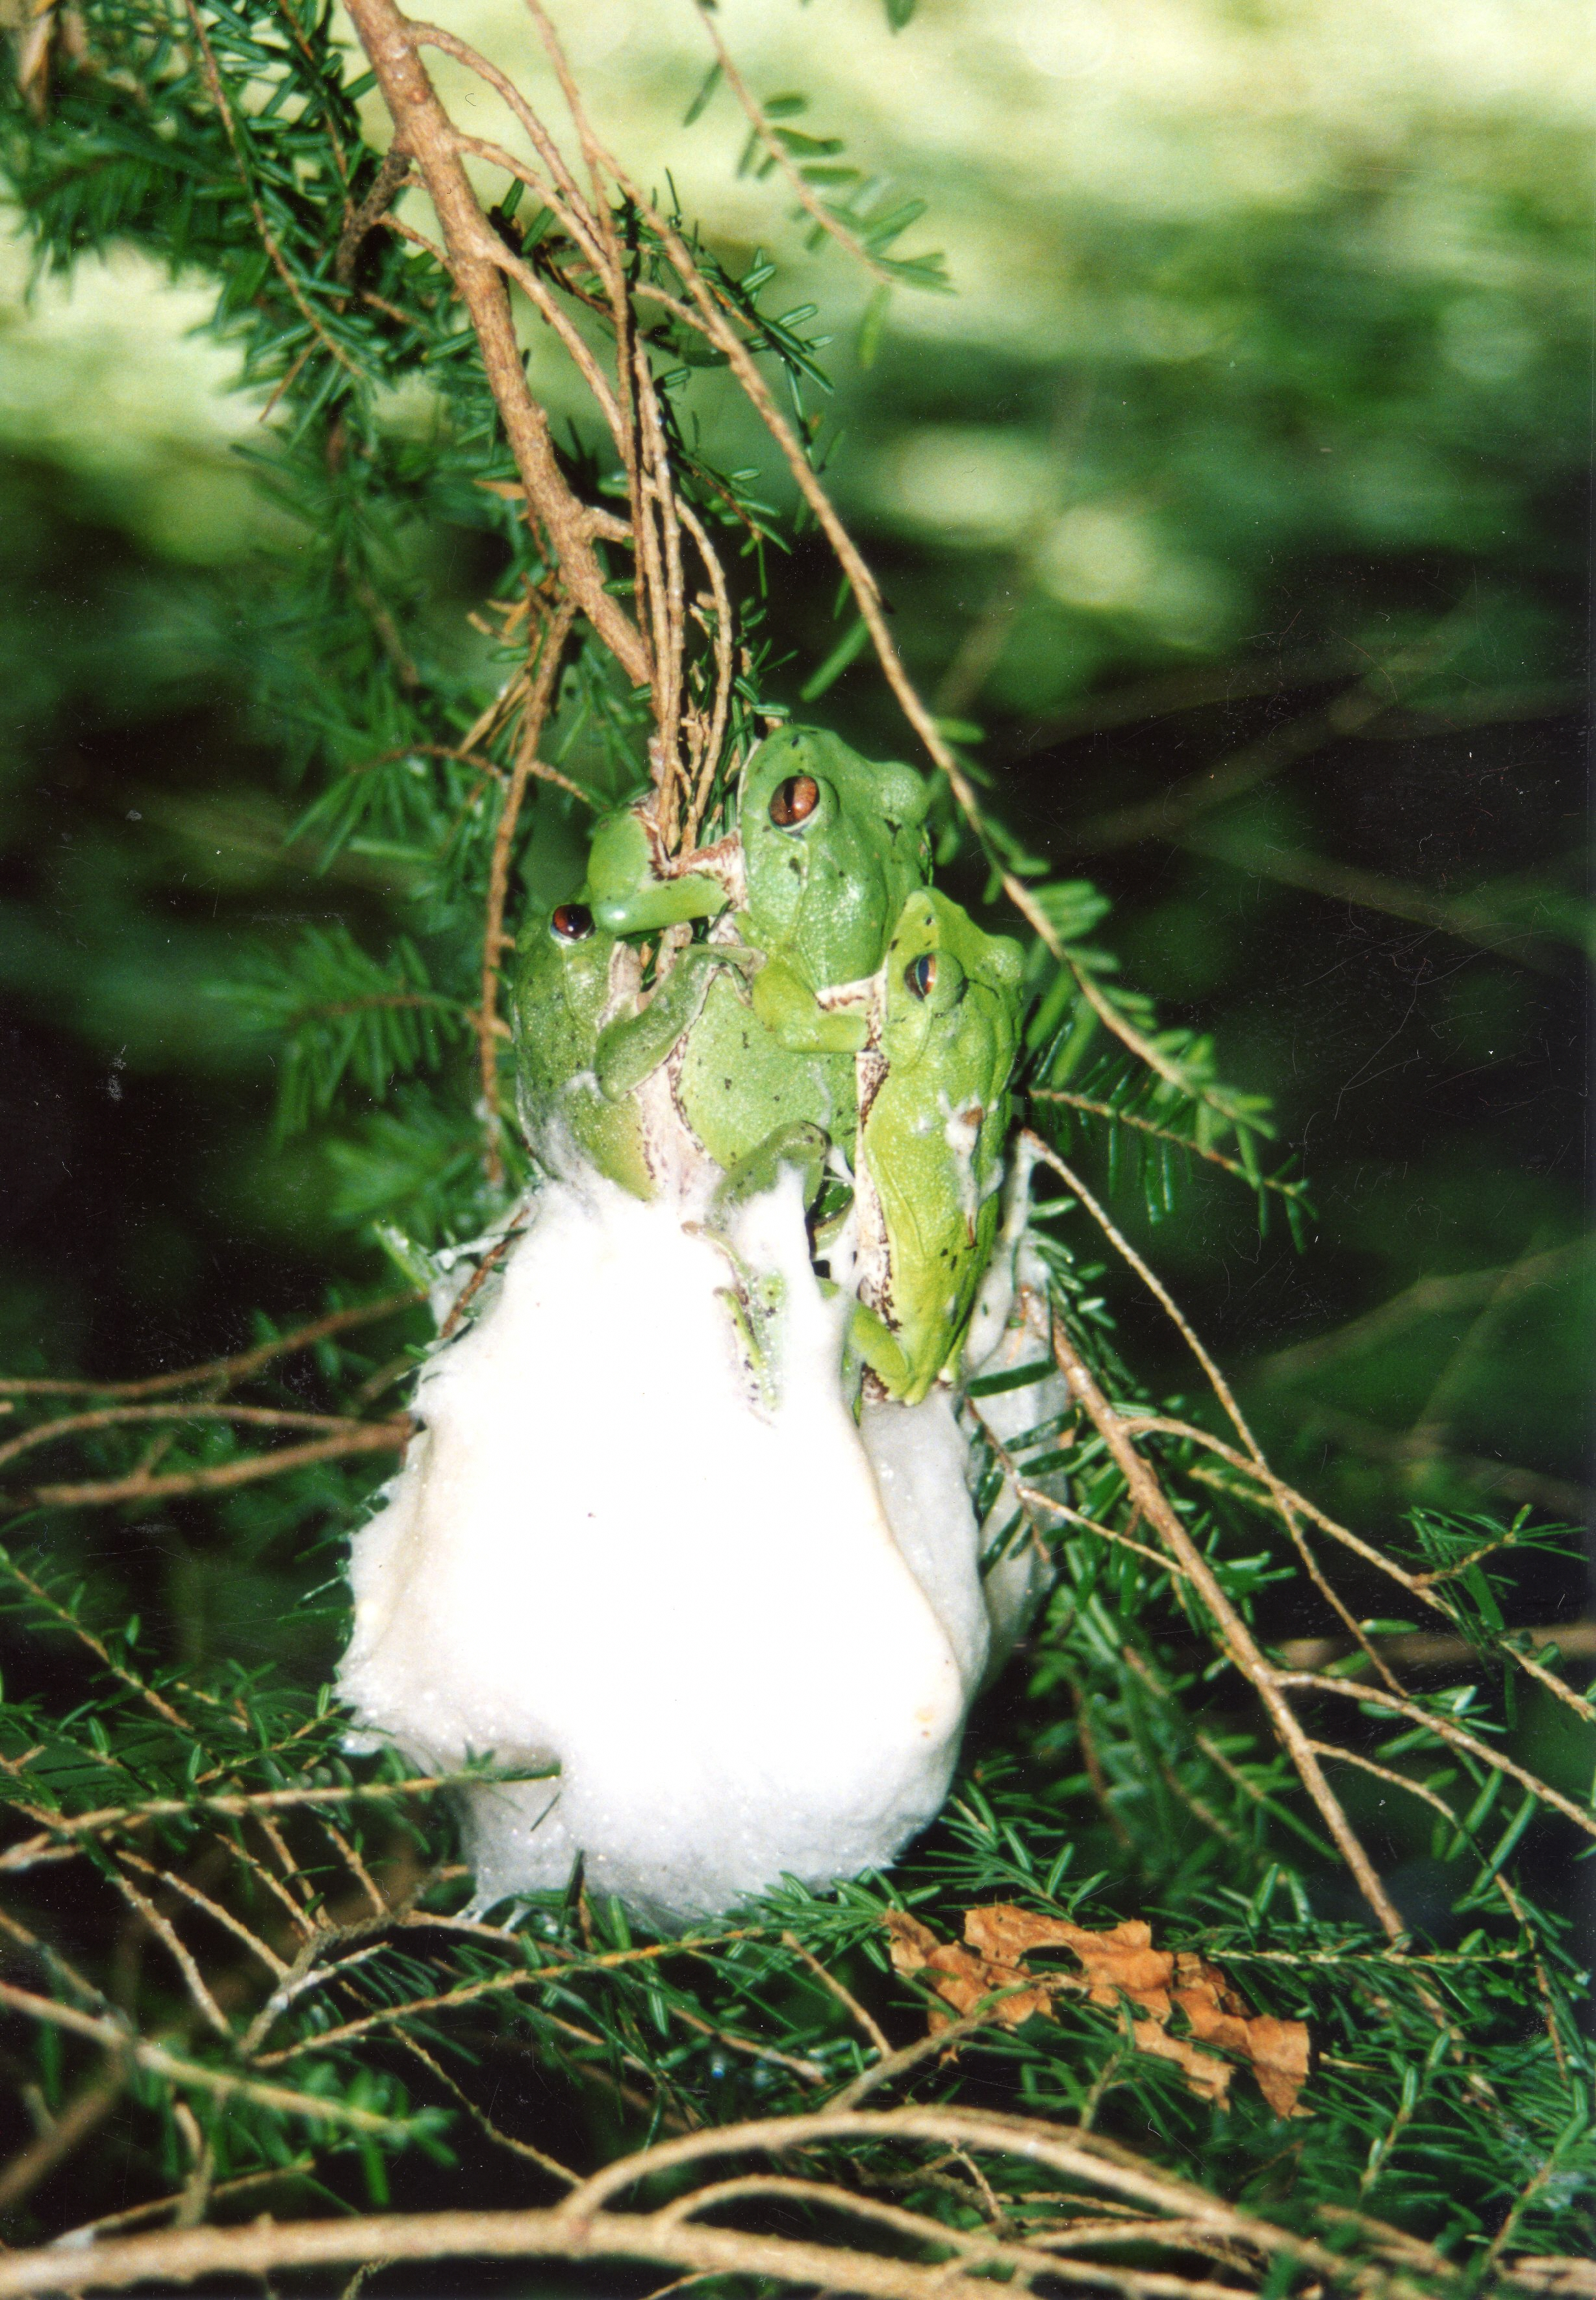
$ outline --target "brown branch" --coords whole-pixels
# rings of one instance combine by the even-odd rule
[[[6,1555],[4,1561],[4,1570],[63,1629],[75,1637],[117,1680],[138,1695],[166,1722],[187,1733],[188,1721],[135,1671],[115,1658],[101,1638],[84,1625],[74,1611],[62,1604],[17,1561]],[[6,1771],[13,1771],[11,1762],[5,1763]]]
[[[355,263],[365,238],[382,218],[411,173],[411,157],[396,143],[384,157],[369,192],[357,206],[347,211],[337,246],[333,270],[339,285],[347,285],[352,279]]]
[[[0,1981],[0,2008],[8,2009],[45,2026],[61,2029],[82,2037],[177,2085],[205,2092],[219,2100],[248,2099],[263,2107],[372,2134],[393,2132],[396,2120],[346,2103],[336,2096],[303,2093],[188,2060],[132,2033],[117,2020],[96,2018],[47,1998]],[[87,2281],[99,2281],[91,2270]]]
[[[690,2272],[754,2275],[784,2285],[838,2289],[877,2300],[983,2300],[991,2284],[956,2271],[962,2256],[1027,2282],[1038,2272],[1107,2286],[1137,2300],[1216,2300],[1227,2288],[1163,2271],[1062,2262],[1057,2253],[907,2214],[893,2225],[950,2255],[940,2262],[898,2259],[886,2253],[696,2224],[679,2205],[651,2213],[597,2209],[614,2188],[720,2154],[778,2152],[831,2139],[916,2140],[1003,2154],[1133,2203],[1170,2222],[1174,2244],[1239,2246],[1242,2259],[1283,2256],[1338,2284],[1358,2274],[1356,2267],[1324,2246],[1226,2204],[1090,2135],[1032,2120],[947,2108],[821,2112],[698,2133],[641,2151],[581,2186],[553,2210],[392,2214],[177,2230],[101,2243],[74,2254],[52,2246],[0,2255],[0,2300],[29,2294],[121,2287],[139,2279],[185,2281],[207,2274],[263,2276],[277,2269],[467,2257],[640,2260]],[[1145,2240],[1157,2241],[1163,2221],[1149,2216],[1138,2228]],[[812,2192],[823,2200],[832,2192],[818,2182]],[[872,2210],[849,2196],[848,2210]]]
[[[174,2211],[181,2202],[183,2191],[178,2191],[76,2225],[51,2240],[63,2250],[86,2244],[104,2233],[131,2227]],[[236,2197],[239,2193],[291,2179],[312,2171],[315,2158],[307,2153],[283,2163],[214,2184],[211,2192],[213,2200],[222,2196]]]
[[[950,2255],[939,2263],[898,2260],[884,2253],[696,2224],[679,2204],[653,2213],[601,2209],[616,2189],[717,2156],[791,2150],[830,2140],[915,2141],[999,2154],[1142,2209],[1137,2234],[1157,2243],[1166,2222],[1175,2246],[1224,2244],[1247,2259],[1283,2257],[1336,2284],[1360,2278],[1357,2265],[1321,2245],[1230,2205],[1090,2134],[1036,2120],[946,2107],[888,2111],[828,2111],[703,2131],[645,2149],[597,2174],[552,2210],[391,2214],[176,2230],[100,2243],[74,2254],[52,2246],[0,2255],[0,2300],[37,2293],[121,2288],[138,2280],[187,2281],[208,2274],[263,2276],[278,2269],[455,2258],[634,2259],[690,2272],[754,2275],[781,2284],[846,2291],[875,2300],[983,2300],[991,2284],[956,2272],[961,2254],[1026,2281],[1039,2271],[1035,2242],[1017,2244],[911,2216],[914,2236]],[[1142,2300],[1216,2300],[1223,2288],[1164,2271],[1082,2265],[1071,2280],[1090,2280]],[[1067,2273],[1057,2253],[1043,2254],[1040,2265],[1050,2275]]]
[[[216,1902],[184,1878],[169,1870],[162,1870],[125,1848],[119,1856],[125,1866],[134,1869],[201,1909],[212,1921],[234,1935],[279,1980],[288,1973],[290,1967],[264,1942],[224,1905]]]
[[[1391,1633],[1375,1638],[1380,1649],[1399,1664],[1417,1670],[1447,1668],[1479,1660],[1480,1649],[1461,1635],[1424,1631]],[[1527,1637],[1534,1649],[1554,1644],[1567,1661],[1596,1657],[1596,1620],[1586,1619],[1559,1625],[1542,1626],[1510,1631],[1509,1636]],[[1274,1649],[1284,1666],[1295,1669],[1319,1670],[1347,1654],[1351,1648],[1346,1640],[1327,1637],[1285,1640]]]
[[[397,2041],[428,2069],[432,2077],[451,2095],[481,2130],[494,2144],[532,2163],[569,2188],[577,2186],[579,2176],[535,2146],[503,2130],[439,2062],[415,2038],[401,2032]]]
[[[225,2041],[231,2042],[231,2030],[191,1954],[169,1921],[143,1892],[114,1867],[107,1871],[108,1880],[167,1949],[180,1971],[190,1998],[206,2024]]]
[[[626,174],[615,165],[615,179],[656,234],[698,310],[706,335],[723,353],[790,470],[849,581],[883,672],[905,715],[954,793],[957,803],[977,834],[1008,898],[1055,957],[1062,960],[1065,953],[1052,925],[1023,883],[989,846],[975,791],[908,676],[887,623],[885,608],[873,575],[835,510],[798,439],[778,408],[743,338],[731,324],[700,273],[681,236]]]
[[[355,1425],[340,1434],[263,1455],[250,1455],[207,1469],[155,1476],[137,1472],[118,1479],[40,1486],[33,1489],[32,1501],[41,1506],[100,1506],[209,1491],[230,1490],[322,1462],[378,1451],[402,1451],[414,1433],[414,1425],[408,1421]]]
[[[701,522],[684,502],[678,504],[678,515],[694,542],[709,579],[715,620],[713,636],[715,671],[710,725],[706,738],[697,787],[691,797],[684,830],[684,845],[689,849],[697,846],[724,741],[733,674],[732,612],[723,570]]]
[[[1330,1694],[1380,1707],[1432,1732],[1436,1738],[1517,1783],[1538,1800],[1557,1811],[1589,1837],[1596,1840],[1596,1816],[1508,1757],[1460,1728],[1450,1719],[1408,1699],[1400,1698],[1362,1683],[1303,1671],[1283,1671],[1269,1672],[1277,1687]]]
[[[1109,1404],[1060,1321],[1054,1327],[1054,1354],[1066,1381],[1099,1432],[1143,1515],[1183,1566],[1214,1620],[1227,1655],[1253,1686],[1275,1731],[1382,1927],[1393,1942],[1404,1938],[1408,1930],[1327,1781],[1308,1738],[1281,1689],[1285,1679],[1266,1662],[1245,1622],[1224,1594],[1208,1562],[1191,1538],[1157,1479],[1134,1446],[1121,1418]]]
[[[782,1943],[844,2007],[862,2029],[875,2051],[883,2057],[890,2055],[891,2047],[883,2031],[869,2012],[817,1957],[805,1947],[795,1934],[786,1930],[781,1936]]]
[[[509,938],[504,933],[504,918],[514,836],[522,803],[559,676],[565,645],[575,611],[568,602],[553,610],[541,632],[536,666],[523,707],[519,743],[495,835],[490,864],[483,937],[480,1000],[476,1020],[484,1130],[484,1171],[489,1187],[497,1189],[504,1180],[498,1077],[499,1054],[496,1009],[501,953]]]
[[[335,1431],[368,1427],[346,1416],[207,1401],[194,1401],[177,1404],[120,1404],[63,1416],[32,1428],[0,1448],[0,1465],[9,1462],[24,1452],[63,1438],[109,1428],[153,1423],[177,1423],[206,1420],[258,1427],[275,1427]]]
[[[280,1356],[291,1354],[332,1335],[414,1306],[426,1297],[418,1288],[368,1303],[339,1309],[244,1352],[171,1372],[122,1382],[44,1378],[0,1378],[0,1395],[97,1396],[133,1399],[214,1382],[229,1387],[247,1379]]]
[[[99,1808],[78,1815],[41,1816],[34,1806],[26,1808],[33,1817],[45,1821],[42,1836],[0,1852],[0,1870],[23,1869],[35,1851],[54,1838],[79,1838],[118,1829],[144,1827],[153,1821],[212,1813],[229,1818],[255,1818],[278,1812],[427,1795],[446,1788],[480,1780],[481,1775],[464,1773],[422,1777],[394,1782],[377,1782],[333,1787],[317,1786],[233,1794],[196,1795],[188,1798],[153,1798],[141,1804]]]
[[[1198,1362],[1249,1456],[1250,1472],[1266,1487],[1313,1584],[1393,1691],[1400,1694],[1401,1687],[1324,1574],[1304,1536],[1288,1491],[1264,1456],[1223,1373],[1157,1276],[1130,1244],[1072,1169],[1037,1138],[1032,1138],[1033,1154],[1056,1171],[1080,1199],[1109,1241],[1158,1301]]]
[[[380,2215],[349,2221],[260,2221],[249,2229],[193,2230],[102,2242],[79,2261],[48,2251],[12,2254],[0,2262],[0,2300],[35,2292],[70,2293],[155,2279],[184,2281],[215,2273],[260,2278],[276,2270],[371,2262],[385,2265],[454,2257],[639,2261],[679,2267],[701,2275],[751,2275],[789,2286],[848,2290],[873,2300],[990,2300],[989,2281],[825,2245],[658,2221],[658,2216],[620,2214],[562,2224],[556,2211],[498,2212]],[[1182,2279],[1139,2280],[1140,2290],[1193,2291]]]
[[[1266,1499],[1278,1511],[1282,1496],[1299,1512],[1450,1624],[1457,1617],[1434,1593],[1435,1586],[1474,1562],[1473,1556],[1432,1572],[1415,1574],[1334,1521],[1309,1499],[1278,1479],[1263,1479],[1256,1462],[1197,1426],[1169,1416],[1133,1413],[1122,1417],[1129,1432],[1174,1435],[1199,1444],[1241,1473],[1265,1485],[1265,1494],[1241,1493],[1215,1474],[1194,1466],[1187,1474],[1258,1506]],[[1372,1638],[1357,1624],[1349,1624],[1350,1642],[1370,1659],[1392,1689],[1400,1692],[1387,1662],[1433,1667],[1478,1656],[1479,1649],[1461,1636],[1418,1632]],[[1596,1721],[1596,1706],[1562,1683],[1549,1669],[1512,1641],[1519,1632],[1507,1632],[1490,1649],[1510,1659],[1587,1721]],[[1596,1651],[1596,1621],[1528,1630],[1533,1645],[1565,1642],[1570,1656]],[[1338,1657],[1346,1648],[1332,1638],[1290,1640],[1279,1651],[1297,1667]],[[1482,1546],[1481,1557],[1508,1545],[1506,1538]]]
[[[1032,1087],[1025,1090],[1026,1099],[1059,1104],[1148,1135],[1216,1165],[1252,1188],[1259,1180],[1238,1161],[1147,1118],[1105,1103],[1063,1089]],[[1262,1185],[1289,1197],[1301,1195],[1303,1186],[1287,1184],[1263,1175]]]
[[[421,2013],[453,2010],[482,1998],[583,1974],[655,1961],[669,1954],[701,1952],[704,1948],[754,1936],[747,1929],[701,1940],[672,1941],[580,1958],[575,1957],[543,1967],[523,1966],[494,1974],[432,1996],[392,2005],[262,2055],[260,2066],[275,2065],[310,2051],[320,2051]],[[428,1921],[422,1916],[413,1921],[419,1926]]]
[[[634,684],[651,684],[652,668],[642,635],[606,588],[606,574],[596,556],[584,508],[565,482],[557,463],[546,415],[527,388],[500,262],[504,246],[489,225],[466,172],[454,129],[417,54],[421,29],[402,15],[392,0],[350,0],[348,13],[383,94],[399,141],[414,155],[442,228],[449,270],[478,336],[487,374],[528,499],[529,511],[546,534],[568,592]]]
[[[726,2179],[691,2192],[659,2210],[656,2224],[673,2228],[731,2201],[772,2197],[800,2202],[889,2229],[916,2244],[943,2246],[962,2265],[976,2268],[999,2264],[1016,2271],[1023,2288],[1036,2273],[1066,2283],[1097,2286],[1135,2296],[1181,2296],[1181,2300],[1234,2300],[1235,2288],[1149,2271],[1121,2271],[1098,2262],[1085,2267],[1060,2258],[1053,2247],[1009,2240],[982,2231],[964,2229],[825,2182],[787,2176],[757,2174]],[[1157,2221],[1144,2221],[1132,2234],[1144,2242],[1162,2233]]]
[[[45,2179],[85,2142],[114,2109],[125,2088],[125,2071],[118,2065],[84,2085],[50,2125],[0,2170],[0,2213],[13,2211]]]
[[[449,1339],[464,1320],[469,1306],[493,1271],[501,1263],[525,1224],[526,1216],[523,1211],[488,1251],[458,1295],[439,1330],[439,1342]]]

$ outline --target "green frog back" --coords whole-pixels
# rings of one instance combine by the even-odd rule
[[[878,1083],[866,1101],[859,1132],[856,1177],[860,1204],[861,1313],[855,1322],[855,1344],[890,1395],[912,1403],[924,1396],[957,1351],[995,1238],[1009,1104],[1007,1088],[1018,1044],[1023,954],[1015,941],[985,934],[955,902],[927,887],[911,892],[899,915],[882,971]]]

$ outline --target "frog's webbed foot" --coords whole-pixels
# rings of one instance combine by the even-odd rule
[[[802,1175],[806,1206],[812,1204],[821,1187],[831,1145],[825,1131],[812,1121],[794,1121],[774,1129],[759,1145],[731,1167],[715,1190],[710,1207],[710,1226],[722,1230],[740,1205],[774,1188],[784,1167],[796,1167]]]
[[[755,1014],[785,1050],[792,1053],[854,1054],[865,1048],[869,1028],[863,1012],[823,1010],[797,971],[781,959],[768,958],[752,980],[751,999]]]
[[[637,1014],[618,1018],[599,1031],[593,1066],[600,1090],[607,1101],[622,1100],[664,1062],[700,1013],[714,971],[722,967],[745,972],[754,955],[740,945],[695,944],[678,953],[669,973],[657,983],[648,1006]]]

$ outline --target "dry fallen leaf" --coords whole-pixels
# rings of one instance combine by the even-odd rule
[[[1269,2107],[1279,2116],[1291,2115],[1308,2071],[1309,2038],[1305,2023],[1254,2014],[1221,1970],[1198,1953],[1156,1951],[1147,1922],[1134,1919],[1099,1932],[1002,1903],[966,1912],[964,1946],[941,1942],[921,1921],[894,1910],[885,1915],[894,1967],[902,1973],[925,1972],[935,1993],[961,2018],[991,2000],[990,2017],[1012,2027],[1050,2008],[1056,1994],[1081,1992],[1094,2004],[1113,2006],[1123,1997],[1144,2018],[1132,2017],[1132,2033],[1138,2049],[1175,2062],[1197,2096],[1226,2104],[1233,2063],[1199,2046],[1217,2046],[1249,2062]],[[1067,1948],[1083,1967],[1083,1975],[1032,1972],[1024,1961],[1031,1952],[1044,1948]],[[1171,2035],[1168,2024],[1176,2009],[1182,2014],[1191,2037]],[[949,2025],[950,2016],[933,2008],[929,2017],[932,2032]]]

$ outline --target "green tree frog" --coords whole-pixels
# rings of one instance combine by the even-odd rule
[[[821,729],[789,727],[766,738],[749,757],[741,777],[739,812],[747,900],[736,923],[743,940],[765,955],[751,990],[755,1015],[781,1047],[796,1054],[854,1054],[865,1046],[869,1025],[864,1011],[838,1010],[827,995],[875,975],[905,899],[927,876],[929,862],[924,819],[930,794],[923,778],[907,766],[868,762],[834,735]]]
[[[543,1164],[559,1171],[573,1146],[593,1167],[640,1198],[652,1197],[660,1166],[648,1114],[634,1090],[664,1063],[699,1012],[715,971],[751,966],[753,956],[740,946],[701,944],[677,952],[671,969],[642,1004],[640,953],[598,925],[588,903],[575,899],[534,913],[522,931],[512,1002],[521,1114],[529,1142]]]
[[[923,1397],[958,1349],[996,1233],[1008,1106],[1007,1087],[1019,1038],[1022,954],[1017,943],[985,934],[958,904],[928,887],[912,891],[900,912],[880,978],[880,1044],[865,1059],[855,1174],[858,1307],[852,1324],[853,1346],[890,1396],[911,1404]]]

